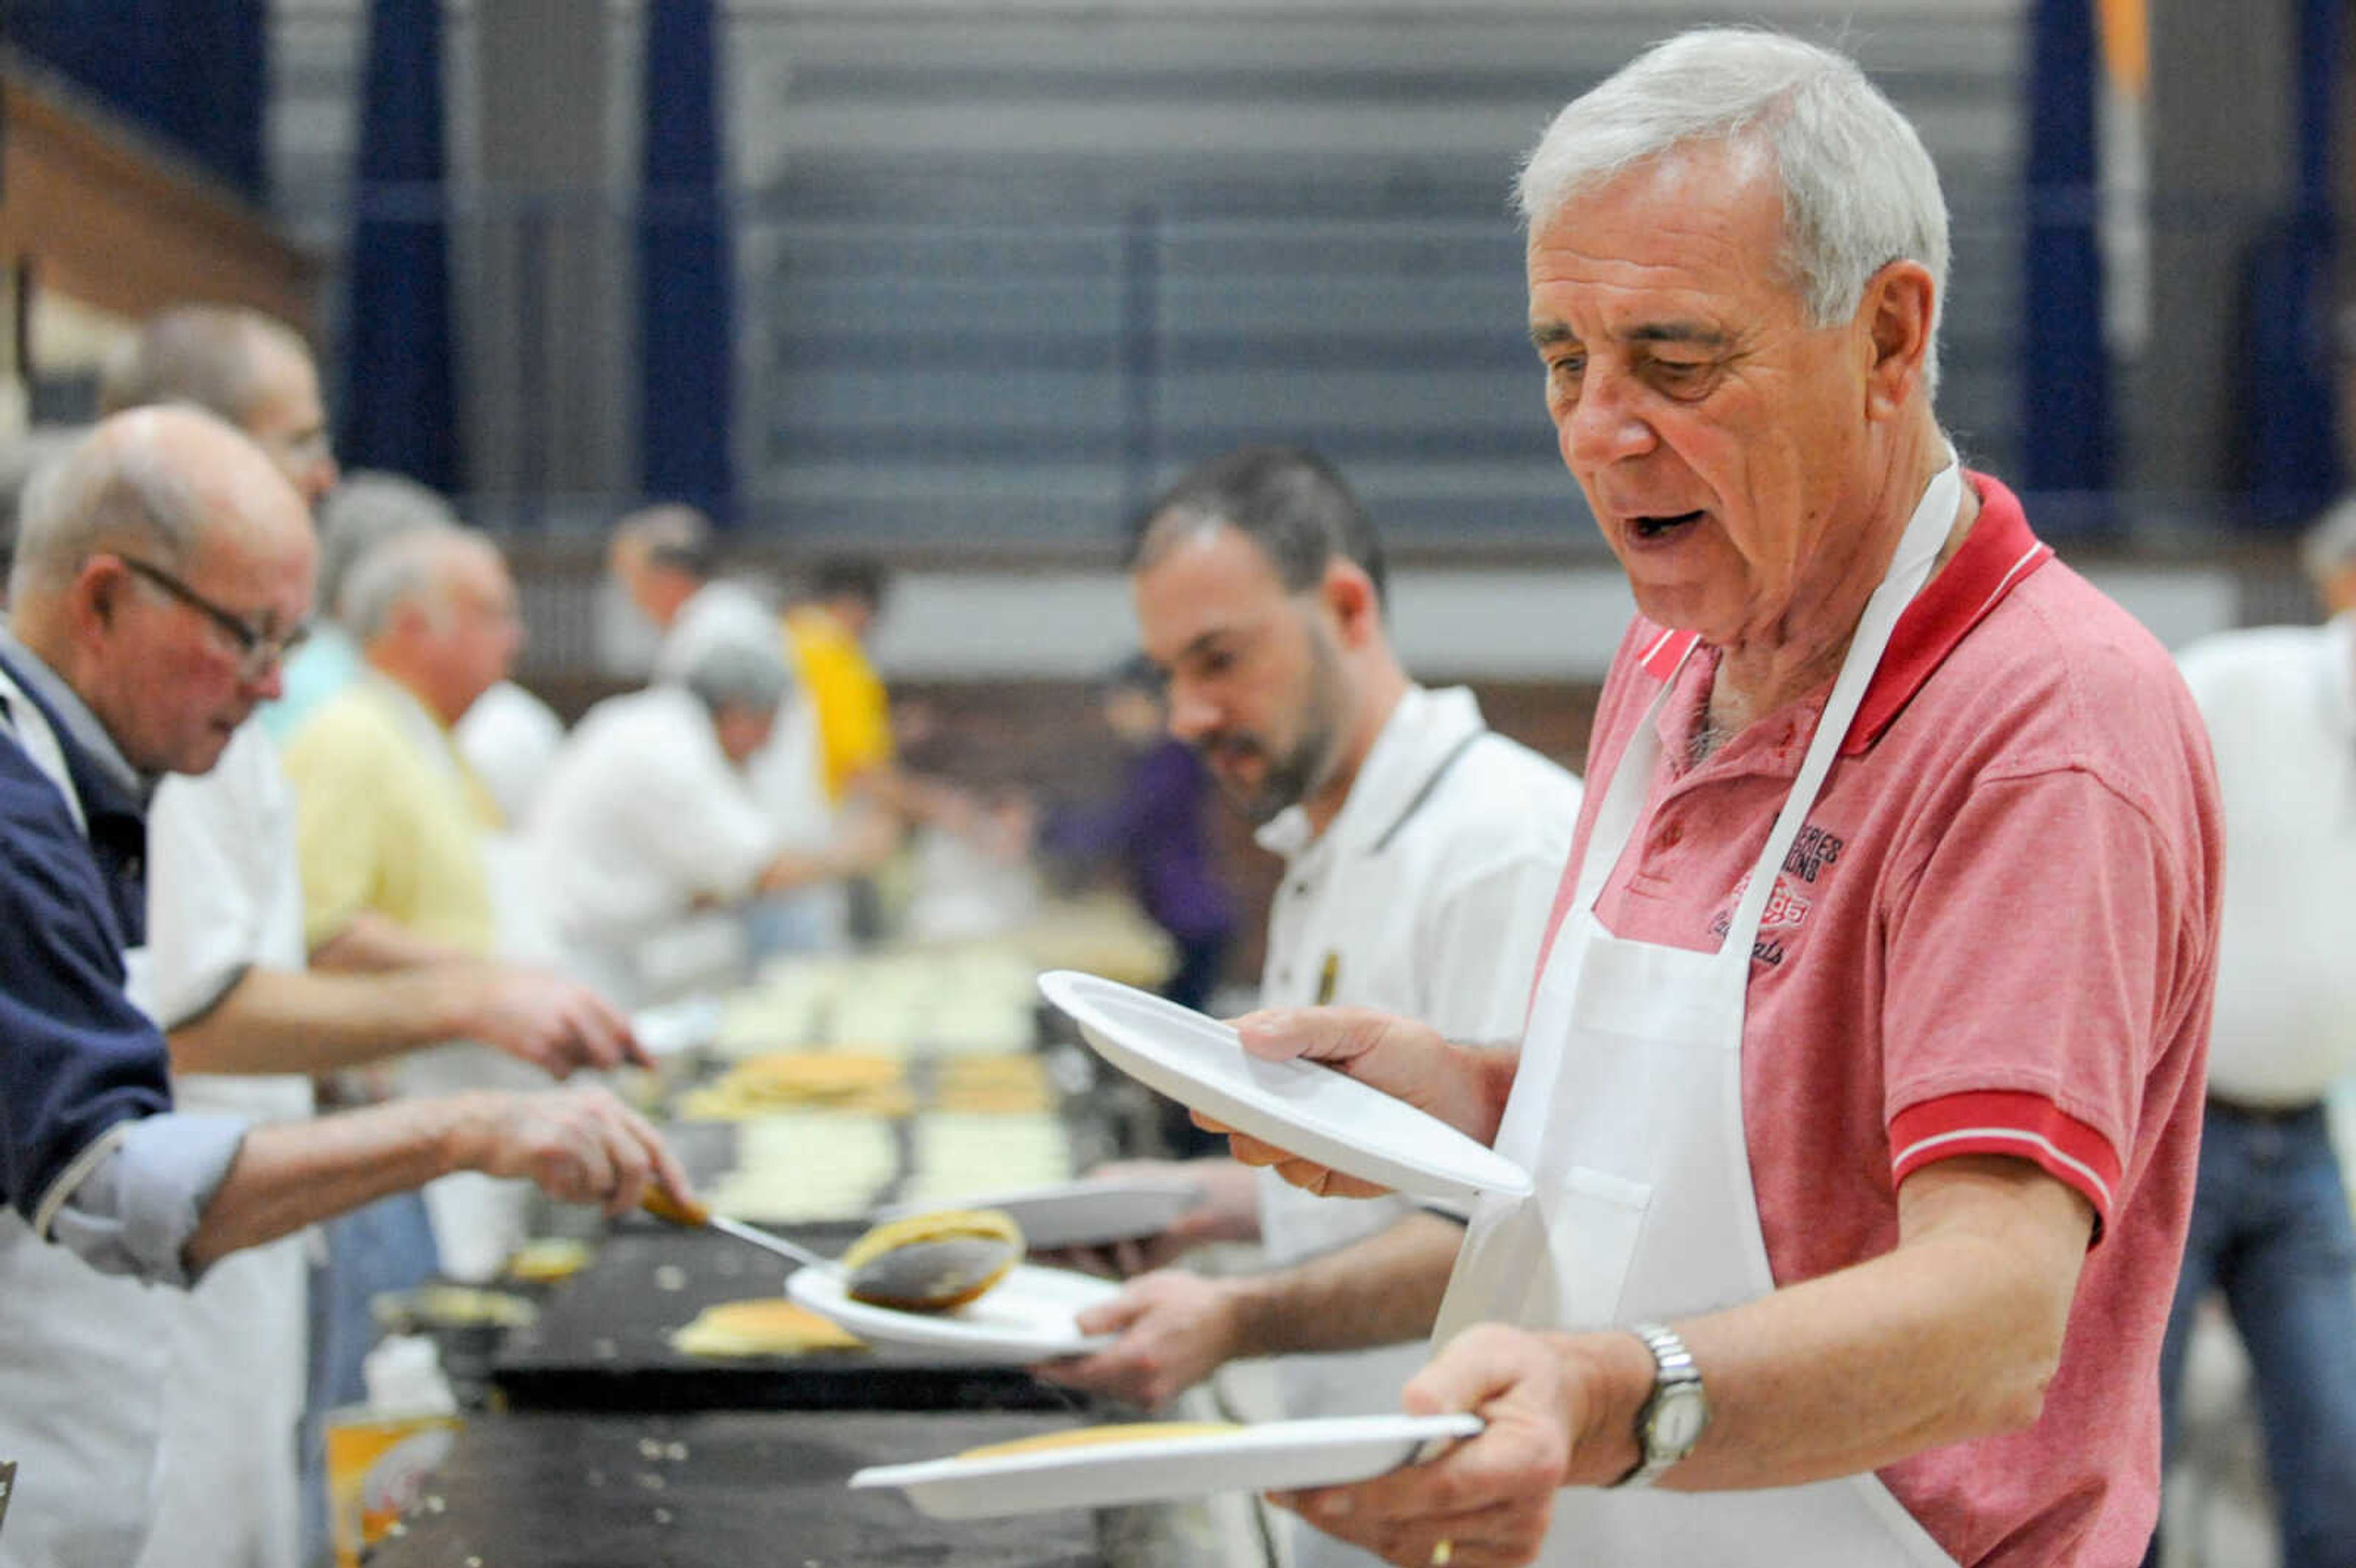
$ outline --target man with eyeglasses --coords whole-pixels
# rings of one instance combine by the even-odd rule
[[[314,548],[303,503],[254,444],[209,414],[173,407],[111,417],[34,482],[26,497],[0,654],[0,1452],[18,1463],[0,1565],[135,1562],[163,1516],[165,1442],[185,1344],[164,1294],[131,1282],[187,1285],[230,1254],[455,1169],[534,1176],[558,1199],[629,1207],[653,1179],[677,1187],[681,1174],[654,1130],[600,1089],[416,1100],[279,1125],[177,1105],[145,962],[146,803],[163,773],[210,769],[278,683],[278,661],[308,616]],[[209,1560],[215,1549],[202,1532],[161,1542],[174,1563]],[[261,1447],[270,1435],[247,1431],[236,1442]]]
[[[553,976],[487,962],[369,912],[306,942],[293,798],[276,747],[258,716],[240,725],[210,773],[163,782],[149,811],[149,953],[155,1017],[169,1033],[178,1104],[281,1122],[314,1114],[313,1079],[461,1037],[491,1043],[560,1077],[584,1064],[607,1065],[636,1051],[626,1022],[591,992]],[[319,1268],[301,1237],[231,1259],[169,1311],[177,1340],[155,1541],[168,1543],[174,1563],[286,1568],[306,1537],[314,1557],[326,1540],[323,1459],[316,1424],[299,1440],[305,1475],[298,1484],[291,1424],[357,1396],[360,1360],[376,1335],[367,1298],[429,1278],[436,1263],[422,1200],[405,1191],[336,1220]],[[299,336],[252,310],[188,304],[154,315],[101,379],[105,412],[173,401],[203,408],[244,433],[311,509],[338,483],[315,364]],[[257,662],[292,650],[297,625],[262,625],[157,561],[143,562],[142,592],[184,600],[221,645]]]

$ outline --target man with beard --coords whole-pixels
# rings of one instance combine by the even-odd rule
[[[1487,730],[1470,691],[1420,688],[1403,671],[1384,628],[1383,553],[1367,516],[1337,473],[1308,452],[1254,446],[1212,460],[1185,476],[1149,511],[1132,539],[1129,563],[1145,654],[1167,676],[1170,732],[1198,749],[1222,791],[1286,867],[1271,912],[1262,1005],[1343,1002],[1392,1007],[1465,1039],[1517,1035],[1540,928],[1580,801],[1578,781],[1537,754]],[[1158,1406],[1232,1358],[1286,1355],[1279,1381],[1289,1417],[1395,1410],[1402,1381],[1416,1370],[1462,1233],[1460,1224],[1398,1200],[1327,1200],[1264,1177],[1257,1191],[1233,1162],[1190,1162],[1218,1199],[1185,1221],[1182,1239],[1259,1233],[1271,1267],[1256,1275],[1211,1279],[1174,1269],[1148,1274],[1080,1320],[1085,1330],[1120,1335],[1105,1351],[1044,1370],[1055,1380]],[[1327,1537],[1302,1532],[1300,1568],[1368,1560]]]

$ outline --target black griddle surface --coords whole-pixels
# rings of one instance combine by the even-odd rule
[[[960,1363],[935,1351],[893,1346],[862,1351],[823,1351],[799,1357],[727,1360],[686,1356],[671,1349],[668,1337],[709,1304],[779,1294],[791,1264],[721,1232],[632,1228],[611,1232],[590,1267],[555,1289],[542,1304],[537,1323],[509,1332],[490,1369],[490,1381],[514,1410],[672,1411],[770,1409],[895,1411],[1079,1410],[1095,1408],[1087,1398],[1041,1383],[1022,1368]],[[858,1227],[798,1227],[788,1233],[827,1253],[839,1253]]]
[[[760,1564],[793,1568],[1107,1568],[1104,1523],[1082,1509],[980,1520],[937,1520],[919,1513],[897,1489],[851,1491],[843,1483],[862,1467],[940,1457],[973,1446],[1062,1429],[1074,1422],[1055,1416],[712,1413],[690,1415],[513,1415],[477,1418],[461,1433],[449,1460],[394,1536],[369,1555],[369,1568],[703,1568]]]

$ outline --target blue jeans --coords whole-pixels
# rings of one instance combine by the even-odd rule
[[[2356,1562],[2356,1230],[2323,1106],[2285,1115],[2246,1113],[2211,1100],[2207,1110],[2187,1250],[2163,1351],[2161,1376],[2169,1455],[2177,1453],[2177,1403],[2193,1314],[2211,1288],[2222,1290],[2252,1365],[2257,1409],[2283,1541],[2283,1568],[2343,1568]]]
[[[327,1413],[366,1399],[361,1363],[380,1338],[369,1303],[376,1294],[411,1289],[434,1279],[439,1262],[423,1196],[412,1190],[384,1198],[326,1222],[327,1262],[313,1271],[309,1303],[310,1330],[309,1383],[302,1434],[304,1563],[316,1565],[333,1557],[327,1505],[324,1444]]]

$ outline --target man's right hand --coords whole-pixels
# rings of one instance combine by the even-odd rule
[[[1494,1136],[1515,1063],[1512,1053],[1455,1045],[1429,1025],[1367,1008],[1328,1007],[1261,1010],[1234,1019],[1242,1047],[1252,1056],[1269,1061],[1305,1060],[1322,1063],[1419,1108],[1487,1145]],[[1228,1136],[1232,1151],[1244,1164],[1270,1167],[1289,1182],[1323,1196],[1373,1197],[1390,1190],[1216,1123],[1197,1112],[1196,1124]]]
[[[468,1095],[449,1133],[453,1165],[496,1177],[530,1179],[558,1201],[599,1204],[614,1217],[634,1209],[650,1185],[659,1185],[680,1199],[692,1201],[692,1189],[684,1170],[655,1128],[604,1087],[585,1086],[526,1093],[485,1092]]]
[[[493,1046],[562,1080],[579,1069],[651,1064],[651,1060],[634,1035],[628,1019],[593,990],[557,975],[513,966],[487,965],[477,967],[464,984],[472,987],[461,1008],[463,1036]]]
[[[1087,1334],[1118,1333],[1118,1340],[1099,1351],[1033,1368],[1042,1380],[1119,1398],[1151,1411],[1160,1409],[1237,1354],[1239,1322],[1230,1285],[1181,1270],[1165,1270],[1136,1278],[1117,1297],[1079,1313],[1076,1326]]]

